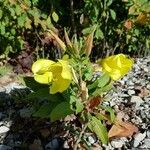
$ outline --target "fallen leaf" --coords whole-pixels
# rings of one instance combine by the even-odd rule
[[[109,131],[108,136],[109,138],[114,137],[126,137],[131,136],[138,131],[138,128],[136,126],[129,122],[117,121],[116,120],[116,125],[115,123]]]

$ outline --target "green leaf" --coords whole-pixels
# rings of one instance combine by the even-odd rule
[[[14,5],[16,6],[15,11],[17,16],[21,15],[22,11],[20,6],[18,5]]]
[[[101,108],[110,113],[110,116],[111,122],[114,122],[116,115],[115,117],[115,112],[114,111],[111,107],[107,106],[100,106]]]
[[[76,101],[76,114],[80,113],[83,109],[84,107],[84,106],[80,100],[78,98]]]
[[[32,28],[31,23],[32,25],[32,21],[28,18],[26,18],[25,27],[27,29],[31,29]]]
[[[99,139],[100,140],[101,140],[103,144],[107,144],[108,142],[108,133],[106,128],[101,121],[102,120],[98,120],[96,117],[92,116],[91,120],[88,124],[89,129],[96,134]]]
[[[98,28],[95,33],[95,36],[98,40],[99,38],[103,39],[104,37],[104,35],[101,29],[99,28]]]
[[[89,35],[94,29],[96,25],[94,25],[89,27],[88,27],[82,30],[83,35]]]
[[[14,35],[16,34],[16,31],[13,27],[11,30],[11,34]]]
[[[86,67],[83,73],[83,77],[86,78],[84,79],[90,81],[92,79],[93,75],[93,65],[92,67],[91,63],[89,63],[85,64],[89,67]]]
[[[112,4],[113,0],[106,0],[107,6],[110,6]]]
[[[23,27],[25,23],[26,19],[26,17],[27,16],[24,15],[20,16],[17,18],[18,24],[19,27]]]
[[[47,85],[41,84],[35,81],[33,77],[25,77],[23,78],[24,82],[23,84],[24,84],[31,89],[31,90],[36,92],[37,91],[43,88],[44,88],[48,87],[46,88],[50,87]]]
[[[63,118],[67,116],[68,115],[72,114],[73,113],[71,109],[70,108],[70,104],[67,102],[62,102],[56,106],[52,111],[50,115],[50,117],[51,121],[55,121]]]
[[[77,115],[79,113],[83,110],[84,106],[80,100],[78,100],[80,99],[75,96],[70,96],[70,101],[71,109],[75,112],[76,112]]]
[[[1,35],[5,35],[5,26],[1,24],[0,27],[0,31]]]
[[[26,96],[28,97],[25,98],[29,99],[44,98],[45,98],[52,102],[59,102],[64,100],[64,99],[59,93],[57,94],[50,94],[49,91],[49,87],[44,87],[46,88],[42,88],[38,90],[35,92],[33,92]]]
[[[113,20],[117,19],[116,18],[116,12],[114,10],[110,9],[110,14]]]
[[[103,87],[107,85],[111,80],[110,81],[110,76],[106,73],[102,75],[98,80],[99,84],[98,82],[98,87]]]
[[[99,86],[101,88],[105,86],[110,83],[111,80],[110,79],[109,75],[105,73],[106,74],[104,74],[100,77],[98,78],[90,85],[88,87],[89,90],[98,88]]]
[[[97,88],[92,94],[93,96],[97,96],[103,94],[101,93],[108,92],[112,87],[112,83],[110,82],[109,84],[101,88]]]
[[[3,11],[1,9],[0,11],[0,19],[1,19],[3,15]]]
[[[52,13],[52,16],[53,20],[57,23],[59,19],[59,17],[55,11]]]
[[[49,104],[45,104],[41,106],[38,111],[36,111],[33,115],[33,117],[49,118],[47,117],[49,117],[53,107],[54,107],[54,103],[53,105],[51,104],[52,105]]]
[[[52,26],[51,18],[49,16],[46,21],[48,29],[49,28],[53,27]]]

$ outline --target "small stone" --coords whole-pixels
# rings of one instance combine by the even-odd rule
[[[150,139],[146,139],[145,138],[144,143],[146,146],[146,148],[150,148]]]
[[[94,144],[96,141],[91,135],[90,137],[89,135],[88,140],[90,143],[90,144]]]
[[[150,89],[150,84],[147,84],[146,88],[149,89]]]
[[[150,138],[150,131],[147,131],[147,137]]]
[[[68,145],[68,141],[65,141],[63,145],[63,148],[66,149],[70,149],[70,146]]]
[[[134,84],[130,79],[128,83],[126,83],[130,86],[133,86]]]
[[[0,150],[13,150],[13,148],[9,146],[4,145],[0,145]]]
[[[125,85],[125,80],[120,80],[119,83],[120,81],[121,85]]]
[[[5,88],[1,87],[0,88],[0,92],[5,92],[7,90]]]
[[[134,89],[134,86],[129,86],[128,89]]]
[[[8,127],[4,126],[0,126],[0,134],[2,134],[8,132],[10,129]]]
[[[2,120],[0,123],[0,125],[1,127],[4,123]]]
[[[143,141],[146,136],[146,132],[142,133],[144,134],[140,133],[136,134],[134,137],[134,147],[138,147],[138,145],[139,145],[141,141]]]
[[[45,150],[54,150],[61,149],[61,148],[63,145],[63,141],[60,139],[54,138],[53,140],[48,143],[45,147]]]
[[[146,72],[149,72],[149,69],[147,68],[142,69]]]
[[[136,96],[132,96],[131,98],[131,102],[136,103],[136,108],[138,108],[144,101],[140,98],[142,97]]]
[[[27,118],[31,117],[32,114],[34,110],[32,109],[34,108],[24,108],[19,111],[20,112],[20,116],[23,118]]]
[[[113,148],[111,144],[109,142],[106,146],[106,144],[102,144],[102,145],[104,148],[104,150],[113,150]]]
[[[135,91],[133,90],[128,90],[128,94],[130,95],[134,95],[135,93]]]
[[[129,97],[129,95],[127,94],[122,93],[121,95],[120,93],[120,97]]]
[[[112,101],[110,101],[110,106],[112,107],[116,105],[116,102]]]
[[[121,148],[125,143],[121,140],[113,140],[115,141],[111,141],[111,145],[115,148]]]

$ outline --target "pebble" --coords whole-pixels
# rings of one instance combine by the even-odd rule
[[[10,129],[8,127],[4,126],[0,126],[0,134],[2,134],[8,132]]]
[[[9,146],[4,145],[0,145],[0,150],[13,150],[13,148]]]
[[[150,148],[150,138],[148,139],[147,137],[145,140],[144,138],[144,143],[146,146],[146,148]]]
[[[146,88],[149,89],[150,89],[150,84],[147,84]]]
[[[31,116],[34,111],[34,109],[32,108],[24,108],[20,110],[19,109],[20,115],[22,118],[27,118],[31,117]]]
[[[136,103],[136,108],[137,108],[144,102],[141,97],[137,96],[132,96],[131,98],[131,102],[134,103]]]
[[[96,140],[95,139],[94,137],[90,136],[88,137],[88,141],[90,144],[94,144]]]
[[[113,140],[112,142],[111,140],[111,145],[115,148],[121,148],[125,143],[121,140]]]
[[[147,137],[150,138],[150,131],[147,131]]]
[[[146,72],[149,72],[149,69],[147,68],[142,69]]]
[[[146,132],[142,133],[137,133],[134,137],[134,144],[133,145],[134,147],[138,147],[138,145],[139,145],[142,140],[143,142],[143,140],[146,136]]]
[[[46,143],[45,150],[57,150],[61,149],[61,145],[63,141],[57,138],[54,138],[54,139],[47,144]],[[63,145],[62,144],[62,146],[63,146]]]
[[[128,94],[130,95],[134,95],[135,93],[135,91],[133,90],[128,90]]]

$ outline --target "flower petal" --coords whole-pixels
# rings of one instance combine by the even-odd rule
[[[34,79],[38,82],[42,84],[49,84],[52,80],[53,75],[52,74],[51,72],[47,72],[41,75],[38,74],[34,75]]]
[[[58,60],[58,61],[62,66],[62,70],[61,74],[62,78],[70,80],[72,80],[72,76],[71,69],[68,62],[64,60]]]
[[[54,94],[58,92],[62,93],[64,91],[68,88],[71,82],[71,80],[64,79],[60,77],[58,80],[53,81],[53,82],[50,88],[50,94]]]
[[[56,62],[46,59],[40,59],[35,62],[34,63],[32,66],[32,72],[35,74],[42,74],[50,70],[51,65],[55,63]]]
[[[101,61],[102,69],[103,72],[107,72],[111,77],[113,80],[117,80],[124,76],[131,68],[133,64],[133,60],[128,58],[127,57],[127,56],[123,54],[119,54],[117,55],[111,56],[107,58],[106,58]]]

